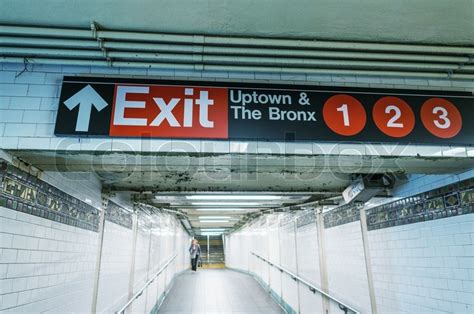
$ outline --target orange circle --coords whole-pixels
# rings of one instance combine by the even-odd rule
[[[386,96],[378,100],[375,104],[372,110],[373,119],[378,129],[388,136],[397,138],[404,137],[411,133],[415,125],[415,116],[413,111],[407,103],[398,97]]]
[[[362,104],[356,98],[349,95],[341,94],[330,97],[325,103],[323,109],[323,117],[326,124],[332,131],[340,135],[347,136],[357,135],[365,126],[367,118],[366,117],[366,112]]]
[[[451,138],[457,135],[460,131],[462,127],[462,116],[456,106],[447,100],[440,98],[431,98],[424,102],[421,108],[421,119],[424,126],[430,133],[440,138]]]

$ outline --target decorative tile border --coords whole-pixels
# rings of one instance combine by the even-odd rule
[[[1,163],[0,172],[0,206],[26,213],[53,221],[96,232],[98,231],[99,219],[99,210],[92,206],[25,172],[5,163]]]
[[[121,207],[115,203],[111,201],[109,201],[105,212],[105,218],[106,220],[119,225],[126,228],[131,229],[132,229],[133,222],[132,213],[129,211]]]
[[[314,210],[310,210],[305,213],[302,214],[297,217],[297,228],[313,223],[315,223],[316,219],[316,214]]]
[[[288,224],[293,222],[294,220],[294,216],[295,218],[294,214],[288,214],[284,216],[280,219],[280,226],[283,226],[288,225]]]
[[[327,212],[323,214],[324,226],[326,229],[340,225],[349,223],[360,220],[360,210],[353,204],[346,204]]]
[[[373,230],[431,220],[466,214],[474,213],[474,178],[465,180],[436,189],[392,202],[372,208],[367,210],[367,221],[368,231]]]

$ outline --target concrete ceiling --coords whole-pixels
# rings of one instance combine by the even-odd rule
[[[25,163],[46,171],[59,171],[75,173],[80,172],[95,172],[102,182],[105,189],[121,193],[146,192],[139,195],[148,204],[161,208],[167,208],[185,212],[192,227],[198,230],[202,228],[230,228],[241,219],[251,218],[252,213],[267,209],[337,198],[341,196],[341,192],[350,184],[354,174],[393,173],[399,178],[404,178],[403,174],[416,173],[456,173],[472,167],[474,158],[362,156],[338,155],[281,155],[259,154],[195,154],[173,153],[137,154],[118,152],[86,152],[36,151],[18,150],[9,152]],[[230,193],[241,195],[281,195],[279,199],[272,201],[258,201],[247,206],[228,205],[197,205],[188,200],[189,195],[229,195]],[[227,222],[200,222],[200,216],[222,216],[229,217]],[[203,206],[212,210],[199,211]],[[245,210],[227,210],[238,207]]]
[[[472,0],[458,0],[454,1],[440,0],[347,0],[343,1],[325,0],[302,0],[289,2],[284,0],[266,0],[262,1],[242,0],[209,0],[205,1],[145,0],[138,1],[126,0],[70,0],[66,2],[54,0],[1,0],[0,24],[33,25],[84,28],[89,27],[91,21],[95,21],[105,28],[157,32],[278,37],[288,38],[295,37],[322,39],[385,42],[407,42],[460,45],[474,45],[474,5]]]

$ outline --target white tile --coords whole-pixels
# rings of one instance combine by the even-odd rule
[[[17,137],[0,137],[0,148],[5,149],[17,149],[18,147],[18,142],[19,138]]]
[[[230,142],[230,152],[233,153],[253,153],[251,154],[257,153],[257,142]]]
[[[39,109],[40,107],[41,98],[37,97],[11,97],[9,108],[12,109],[21,110],[19,109],[28,110],[32,110]]]
[[[468,147],[466,148],[467,156],[470,157],[474,157],[474,147]]]
[[[230,151],[230,143],[227,141],[202,141],[201,144],[201,152],[218,153],[229,153]]]
[[[366,155],[366,151],[365,146],[364,144],[339,144],[339,151],[341,155]]]
[[[45,64],[34,64],[33,69],[33,71],[38,72],[62,72],[62,68],[61,65]]]
[[[23,115],[23,122],[28,123],[42,123],[46,124],[51,123],[55,123],[55,112],[53,111],[31,110],[26,110]]]
[[[50,148],[48,149],[56,150],[71,151],[80,149],[80,138],[56,137],[52,137],[48,146],[46,146]]]
[[[285,143],[285,153],[288,154],[307,155],[312,155],[313,153],[313,144],[311,143]]]
[[[466,147],[461,147],[449,146],[447,147],[442,147],[442,155],[446,157],[467,157]]]
[[[25,71],[21,74],[16,76],[15,81],[15,83],[39,84],[43,84],[45,79],[45,74],[46,73]]]
[[[40,110],[44,110],[57,111],[58,107],[58,98],[54,97],[42,97],[41,100],[40,106]]]
[[[27,94],[28,89],[28,85],[26,84],[0,84],[0,96],[26,96]]]
[[[42,137],[53,137],[54,135],[55,124],[38,124],[36,125],[35,136]]]
[[[260,80],[279,80],[281,79],[281,75],[278,73],[274,73],[256,72],[255,75],[255,79]]]
[[[123,67],[119,68],[119,74],[133,75],[142,76],[146,76],[147,72],[147,68],[133,68]]]
[[[112,142],[112,150],[114,151],[135,152],[139,153],[141,151],[142,141],[141,139],[113,139]]]
[[[82,138],[84,139],[80,139],[80,148],[81,150],[94,151],[111,151],[112,147],[112,139],[87,138]]]
[[[23,115],[24,111],[22,110],[0,110],[0,122],[22,122]]]
[[[417,152],[419,156],[441,156],[442,154],[441,147],[437,146],[427,146],[417,145]]]
[[[48,138],[24,138],[20,137],[18,141],[18,149],[44,149],[48,147],[49,147],[50,139]]]
[[[36,124],[26,123],[7,123],[5,127],[4,136],[16,136],[20,137],[25,136],[34,136],[35,134],[36,128]]]
[[[13,307],[15,307],[17,304],[18,297],[18,293],[12,293],[8,294],[2,295],[2,308],[7,309]]]
[[[30,96],[51,97],[57,97],[59,92],[59,85],[50,85],[43,84],[39,85],[29,85],[28,91],[27,95]]]
[[[172,140],[172,151],[175,152],[197,153],[201,151],[200,145],[201,147],[201,141],[191,140]]]
[[[10,100],[11,102],[11,97],[9,96],[0,96],[0,109],[7,109],[9,108]]]
[[[335,143],[313,143],[313,154],[318,155],[336,155],[340,154],[339,145]]]
[[[227,71],[202,71],[202,77],[222,78],[228,78],[229,76]]]
[[[64,73],[83,74],[87,74],[91,72],[91,66],[77,65],[64,65],[61,67],[61,71]]]
[[[174,75],[174,69],[163,68],[163,69],[156,68],[152,68],[147,70],[147,75],[149,76],[168,77],[173,77]]]
[[[15,79],[16,73],[15,71],[0,71],[0,83],[14,83]]]
[[[257,142],[257,153],[262,154],[284,154],[285,152],[285,143],[281,142]]]
[[[229,78],[242,79],[255,79],[255,73],[251,72],[242,72],[230,71],[229,74]]]
[[[467,88],[470,90],[474,90],[474,81],[472,80],[452,80],[452,86],[457,87],[462,87]]]
[[[331,82],[332,80],[331,75],[323,75],[313,74],[309,74],[307,75],[307,79],[308,81],[325,82]]]

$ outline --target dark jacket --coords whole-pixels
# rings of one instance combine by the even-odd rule
[[[196,258],[196,256],[200,256],[201,254],[201,249],[199,244],[193,245],[192,243],[189,249],[189,252],[191,256],[192,259]]]

